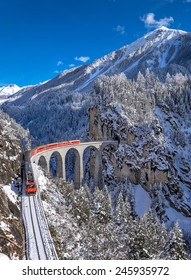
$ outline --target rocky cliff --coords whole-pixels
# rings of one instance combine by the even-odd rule
[[[137,83],[132,83],[128,93],[129,84],[125,86],[126,78],[124,77],[115,76],[110,78],[103,76],[94,88],[94,92],[97,104],[89,110],[90,119],[89,132],[89,138],[92,140],[118,140],[119,144],[117,151],[112,147],[105,149],[103,158],[104,176],[105,182],[112,190],[117,187],[124,188],[128,188],[129,183],[134,186],[140,186],[148,193],[151,200],[150,206],[160,219],[170,223],[175,218],[182,217],[182,220],[188,218],[187,223],[191,225],[191,194],[190,153],[191,149],[190,144],[190,130],[189,111],[180,110],[182,94],[178,98],[179,106],[172,108],[170,102],[161,99],[155,91],[156,96],[152,99],[152,91],[142,87],[141,92]],[[126,86],[126,94],[120,97]],[[134,93],[135,100],[131,100]],[[123,80],[123,86],[120,90],[120,87]],[[159,90],[161,97],[163,92]],[[172,212],[175,214],[172,220]]]
[[[0,252],[5,254],[6,255],[11,259],[23,259],[25,255],[25,250],[24,252],[25,246],[24,235],[22,222],[20,204],[16,197],[16,195],[14,201],[10,199],[6,192],[9,188],[9,186],[4,186],[0,185]]]
[[[24,239],[23,226],[22,224],[20,199],[18,195],[18,190],[15,186],[14,182],[15,178],[19,175],[20,171],[23,153],[21,142],[21,140],[28,137],[28,133],[6,115],[0,111],[0,252],[5,254],[11,259],[24,259]]]

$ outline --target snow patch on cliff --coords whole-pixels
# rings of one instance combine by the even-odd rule
[[[16,204],[18,199],[18,192],[16,188],[14,188],[14,185],[2,185],[4,186],[0,186],[4,192],[13,203]]]
[[[134,189],[135,191],[135,209],[136,213],[140,216],[142,216],[147,212],[148,212],[151,206],[151,199],[149,195],[140,185],[136,185]]]

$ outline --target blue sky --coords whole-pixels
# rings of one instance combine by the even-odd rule
[[[166,26],[170,28],[179,29],[191,32],[191,0],[0,0],[0,86],[8,84],[16,84],[20,86],[35,84],[45,81],[54,77],[64,70],[76,66],[89,63],[102,56],[110,52],[134,41],[148,32],[162,25]]]

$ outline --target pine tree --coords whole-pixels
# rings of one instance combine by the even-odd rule
[[[118,255],[120,259],[129,259],[130,236],[131,225],[132,221],[132,217],[130,207],[128,200],[123,197],[122,192],[120,192],[118,196],[116,208],[114,214],[114,218],[116,226],[116,230],[118,241]]]
[[[170,229],[169,235],[169,239],[166,246],[166,258],[172,260],[178,260],[182,259],[183,260],[187,259],[187,255],[185,241],[184,241],[182,232],[179,226],[178,222],[177,221],[171,230]]]
[[[140,219],[141,218],[137,217],[134,219],[129,232],[129,241],[130,239],[129,246],[129,258],[132,260],[148,259],[148,255],[145,251],[144,253],[144,245],[145,235],[143,227],[140,224]]]
[[[130,238],[131,236],[130,249],[130,258],[133,259],[160,259],[164,258],[164,252],[166,243],[167,235],[168,237],[167,232],[165,226],[160,224],[159,220],[152,215],[151,211],[148,211],[150,212],[144,214],[143,217],[139,218],[137,217],[132,225]]]
[[[117,259],[118,257],[116,248],[118,248],[118,238],[114,222],[112,218],[112,211],[110,195],[105,187],[102,191],[95,187],[95,190],[91,197],[91,209],[88,222],[86,224],[83,233],[83,241],[84,259]]]
[[[144,226],[146,230],[145,235],[145,242],[144,246],[148,253],[150,259],[159,259],[163,258],[163,253],[165,249],[166,241],[168,236],[166,228],[164,224],[161,225],[161,224],[158,218],[153,216],[152,212],[150,211],[144,215],[141,220],[141,225],[143,222],[143,228]]]

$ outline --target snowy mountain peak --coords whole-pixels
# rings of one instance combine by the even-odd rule
[[[0,104],[1,104],[7,100],[8,98],[20,90],[21,88],[14,84],[10,84],[12,85],[8,85],[1,87],[0,88]]]
[[[166,32],[180,33],[184,34],[188,32],[181,30],[177,29],[173,29],[165,27],[166,26],[162,26],[158,28],[151,32],[149,33],[159,32],[157,31]]]
[[[12,84],[11,85],[7,85],[2,87],[0,87],[0,98],[3,94],[3,96],[7,96],[7,97],[15,93],[20,90],[20,87],[16,86],[18,85]]]
[[[157,29],[159,30],[165,30],[163,31],[169,30],[166,26],[162,26]]]
[[[180,30],[165,28],[167,27],[161,26],[163,27],[160,27],[156,29],[155,30],[148,33],[142,38],[145,38],[147,40],[151,40],[156,37],[157,37],[164,41],[167,38],[171,38],[183,35],[185,35],[187,32]]]
[[[168,32],[180,32],[187,33],[184,31],[175,29],[171,29],[164,26],[162,26],[158,28],[151,32],[161,31]]]

